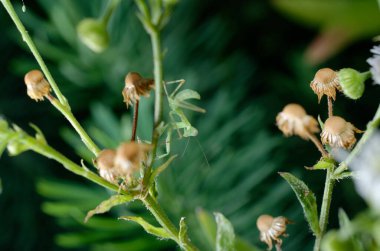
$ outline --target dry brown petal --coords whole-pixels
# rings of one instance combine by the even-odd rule
[[[338,76],[336,72],[329,68],[325,68],[318,70],[313,80],[311,81],[310,86],[314,92],[318,97],[318,101],[319,103],[323,95],[330,97],[334,100],[336,99],[336,90],[340,91],[342,90],[340,85]]]
[[[154,81],[151,79],[147,79],[142,77],[139,73],[135,72],[131,72],[129,73],[128,73],[125,79],[125,86],[122,92],[122,94],[124,98],[124,102],[125,102],[127,106],[131,105],[141,98],[139,97],[142,96],[148,97],[149,93],[154,87]]]
[[[27,73],[24,78],[24,81],[27,87],[27,93],[29,97],[37,101],[45,99],[44,98],[44,96],[48,95],[51,90],[50,85],[46,79],[45,80],[44,76],[42,72],[38,70],[32,70]]]
[[[345,121],[344,119],[338,116],[333,116],[328,118],[324,124],[324,128],[321,134],[322,143],[330,145],[332,147],[338,147],[347,149],[351,149],[356,142],[355,133],[359,133],[362,132],[350,123]]]
[[[310,133],[314,133],[319,132],[318,123],[312,116],[307,115],[303,107],[297,104],[289,104],[284,107],[283,111],[278,114],[276,118],[276,123],[278,127],[284,134],[286,136],[298,135],[304,139],[308,139],[310,134]]]

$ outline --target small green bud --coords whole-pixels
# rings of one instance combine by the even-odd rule
[[[363,94],[365,87],[365,83],[364,85],[365,80],[370,76],[366,73],[361,73],[353,69],[349,68],[344,68],[339,71],[338,74],[340,85],[344,94],[348,97],[355,100],[360,98]]]
[[[88,48],[97,53],[101,53],[103,51],[108,47],[109,43],[109,35],[107,31],[107,28],[105,23],[95,19],[90,18],[86,18],[79,23],[77,27],[77,33],[80,39]]]

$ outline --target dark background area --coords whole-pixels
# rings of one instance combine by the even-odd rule
[[[189,87],[198,91],[203,98],[198,104],[209,111],[204,115],[196,115],[191,119],[200,132],[196,140],[174,142],[174,151],[183,155],[160,181],[160,198],[174,220],[184,215],[194,220],[190,224],[195,241],[207,249],[207,244],[203,244],[194,214],[196,208],[201,207],[211,212],[220,211],[231,220],[238,235],[252,244],[265,248],[259,241],[255,223],[257,216],[261,214],[285,215],[297,223],[289,227],[290,237],[284,240],[284,250],[311,250],[313,239],[304,220],[301,209],[292,191],[278,175],[277,171],[289,171],[304,179],[320,201],[324,183],[324,172],[309,172],[302,167],[313,165],[320,156],[310,143],[295,137],[284,139],[275,126],[275,115],[289,102],[301,103],[311,115],[326,117],[327,109],[324,98],[320,105],[309,86],[316,70],[322,67],[337,69],[350,67],[363,71],[369,69],[365,59],[371,56],[369,51],[373,44],[369,35],[351,41],[338,53],[317,66],[305,63],[303,55],[307,47],[319,33],[319,27],[305,26],[286,17],[268,1],[219,1],[183,0],[177,7],[170,23],[163,34],[164,44],[168,51],[165,57],[165,75],[167,79],[185,78]],[[130,111],[126,111],[120,94],[125,74],[130,71],[138,71],[148,76],[152,75],[151,51],[149,41],[135,15],[135,6],[129,1],[122,1],[110,23],[111,49],[103,54],[94,55],[77,41],[71,40],[76,36],[69,27],[64,33],[58,26],[60,18],[69,20],[68,25],[72,28],[84,17],[100,15],[106,1],[78,1],[66,0],[56,1],[40,0],[33,2],[25,1],[27,13],[21,13],[21,3],[15,1],[16,8],[38,46],[59,86],[69,101],[78,120],[83,122],[95,138],[100,137],[93,128],[104,129],[111,145],[120,142],[116,129],[121,124],[120,118],[130,119]],[[65,218],[43,204],[52,200],[41,188],[46,180],[90,190],[99,195],[98,202],[107,194],[88,182],[69,173],[57,164],[34,153],[29,152],[10,158],[5,152],[0,159],[0,176],[3,191],[0,195],[0,250],[152,250],[139,242],[150,243],[159,250],[175,250],[171,243],[158,244],[154,238],[148,237],[138,228],[132,237],[118,237],[126,243],[138,243],[130,249],[109,245],[108,237],[88,238],[93,232],[102,232],[101,226],[86,227],[71,215]],[[73,140],[66,120],[45,101],[36,103],[27,97],[23,79],[24,73],[37,66],[6,12],[1,7],[0,20],[2,35],[0,40],[1,70],[0,114],[10,121],[27,130],[30,121],[40,127],[51,145],[79,163],[81,152],[80,142]],[[379,87],[368,83],[363,98],[355,102],[338,95],[335,111],[362,130],[374,114],[379,100]],[[365,204],[358,196],[351,181],[345,180],[336,185],[332,205],[330,227],[337,227],[337,209],[343,207],[351,218],[365,208]],[[141,105],[147,120],[140,124],[139,133],[150,128],[149,99]],[[126,211],[138,212],[143,211],[137,204]],[[124,212],[120,210],[107,215],[110,219]],[[75,237],[67,235],[59,237],[63,233],[80,233]],[[55,197],[54,203],[69,203]],[[238,196],[229,195],[228,191],[234,191]],[[190,162],[199,163],[192,169]],[[189,184],[184,186],[181,177]]]

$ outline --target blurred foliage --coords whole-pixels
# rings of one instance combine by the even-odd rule
[[[320,202],[323,186],[323,173],[306,171],[301,167],[313,165],[319,154],[311,145],[296,138],[283,139],[274,126],[275,115],[287,102],[298,102],[305,106],[310,114],[326,116],[325,105],[318,106],[317,99],[308,86],[316,69],[304,63],[302,53],[313,31],[290,23],[276,13],[267,1],[222,1],[181,0],[164,35],[164,46],[168,49],[165,55],[165,80],[186,79],[186,85],[198,91],[203,99],[196,103],[207,110],[207,114],[191,118],[192,123],[199,131],[198,138],[181,140],[174,136],[172,151],[180,156],[160,177],[158,190],[160,200],[172,219],[178,222],[181,216],[187,217],[190,237],[205,250],[210,250],[210,241],[205,236],[199,213],[200,207],[209,212],[221,212],[232,222],[236,233],[248,247],[253,244],[263,248],[255,224],[259,214],[283,215],[297,223],[288,227],[290,236],[284,240],[284,250],[311,250],[313,239],[296,198],[286,183],[277,175],[277,171],[288,171],[303,177]],[[100,54],[94,54],[78,41],[75,28],[82,18],[96,17],[105,9],[106,1],[38,0],[34,6],[27,6],[27,12],[22,14],[20,2],[17,9],[54,75],[76,114],[99,144],[104,147],[114,147],[121,141],[130,138],[130,115],[122,101],[121,91],[125,74],[130,71],[137,71],[146,76],[152,76],[151,48],[148,38],[137,19],[132,1],[122,1],[109,23],[110,41],[109,49]],[[95,216],[86,224],[82,223],[87,211],[109,196],[107,192],[68,173],[56,164],[27,152],[16,159],[1,158],[0,176],[3,184],[3,192],[0,196],[0,250],[7,250],[150,250],[174,250],[172,242],[159,241],[143,232],[142,228],[135,223],[116,220],[117,216],[125,216],[145,213],[143,206],[132,204],[115,208],[107,215]],[[39,126],[51,144],[79,162],[79,159],[60,137],[75,149],[75,153],[91,164],[88,153],[65,120],[46,103],[34,103],[26,97],[21,75],[36,65],[28,50],[20,51],[17,46],[27,49],[5,13],[1,10],[0,25],[7,28],[0,43],[1,54],[9,60],[2,69],[0,112],[12,121],[22,125],[31,121]],[[336,112],[344,115],[361,129],[372,116],[379,98],[373,86],[369,86],[362,99],[354,103],[339,97],[335,107]],[[353,215],[363,208],[362,200],[354,193],[350,180],[337,185],[331,216],[337,215],[337,205],[345,208],[348,215]],[[349,48],[349,52],[328,62],[332,68],[354,67],[360,70],[369,68],[364,61],[369,55],[370,43],[361,43]],[[141,139],[149,139],[152,125],[151,100],[143,98],[141,102],[138,135]],[[337,224],[333,217],[330,222],[332,226]],[[41,214],[39,206],[48,216]]]

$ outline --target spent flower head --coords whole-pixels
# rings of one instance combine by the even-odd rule
[[[260,232],[260,241],[265,242],[268,246],[268,250],[271,250],[273,247],[273,241],[274,241],[276,245],[276,249],[278,250],[280,249],[282,244],[282,240],[279,238],[282,236],[287,236],[286,231],[287,224],[291,223],[288,219],[282,216],[276,217],[275,218],[269,215],[262,215],[260,216],[259,216],[256,223],[257,227]]]
[[[356,142],[355,133],[361,133],[362,131],[358,129],[353,125],[342,118],[338,116],[332,116],[326,120],[324,126],[323,130],[321,134],[322,143],[329,145],[332,147],[336,147],[348,149],[351,149]]]
[[[122,92],[122,94],[124,98],[124,101],[128,107],[128,105],[133,105],[136,101],[140,99],[140,95],[141,96],[149,97],[149,93],[154,87],[154,80],[152,79],[147,79],[142,77],[139,73],[135,72],[131,72],[126,75],[125,80],[125,86]]]
[[[341,87],[339,81],[339,79],[337,73],[333,70],[329,68],[323,68],[319,70],[318,70],[313,80],[311,81],[310,86],[314,92],[318,97],[318,101],[319,103],[323,95],[330,97],[334,100],[336,99],[336,90],[341,91]]]
[[[31,70],[25,75],[24,80],[25,83],[27,87],[27,93],[29,97],[37,101],[45,99],[44,98],[44,96],[48,95],[51,90],[50,84],[49,83],[44,77],[43,73],[39,70]]]
[[[98,167],[99,171],[99,175],[106,180],[112,183],[117,183],[119,174],[114,165],[115,158],[116,154],[116,151],[112,149],[106,149],[101,151],[98,155],[97,159],[95,161],[95,165]]]
[[[134,174],[140,172],[142,167],[145,163],[147,158],[147,154],[150,150],[150,146],[145,144],[139,143],[132,141],[133,142],[124,143],[119,146],[116,150],[112,149],[106,149],[100,152],[95,162],[96,166],[98,167],[100,176],[112,183],[118,184],[120,180],[128,182],[131,182],[131,179]]]
[[[375,83],[380,85],[380,46],[378,45],[379,46],[374,46],[371,50],[372,53],[374,54],[373,57],[372,57],[367,60],[368,64],[370,64],[371,68],[370,69],[372,76],[373,79]]]
[[[298,135],[304,139],[308,139],[311,132],[312,133],[316,133],[320,131],[318,127],[318,122],[311,116],[307,115],[307,114],[303,107],[297,104],[292,103],[285,106],[283,110],[277,115],[276,119],[276,123],[278,127],[284,134],[286,136]]]

